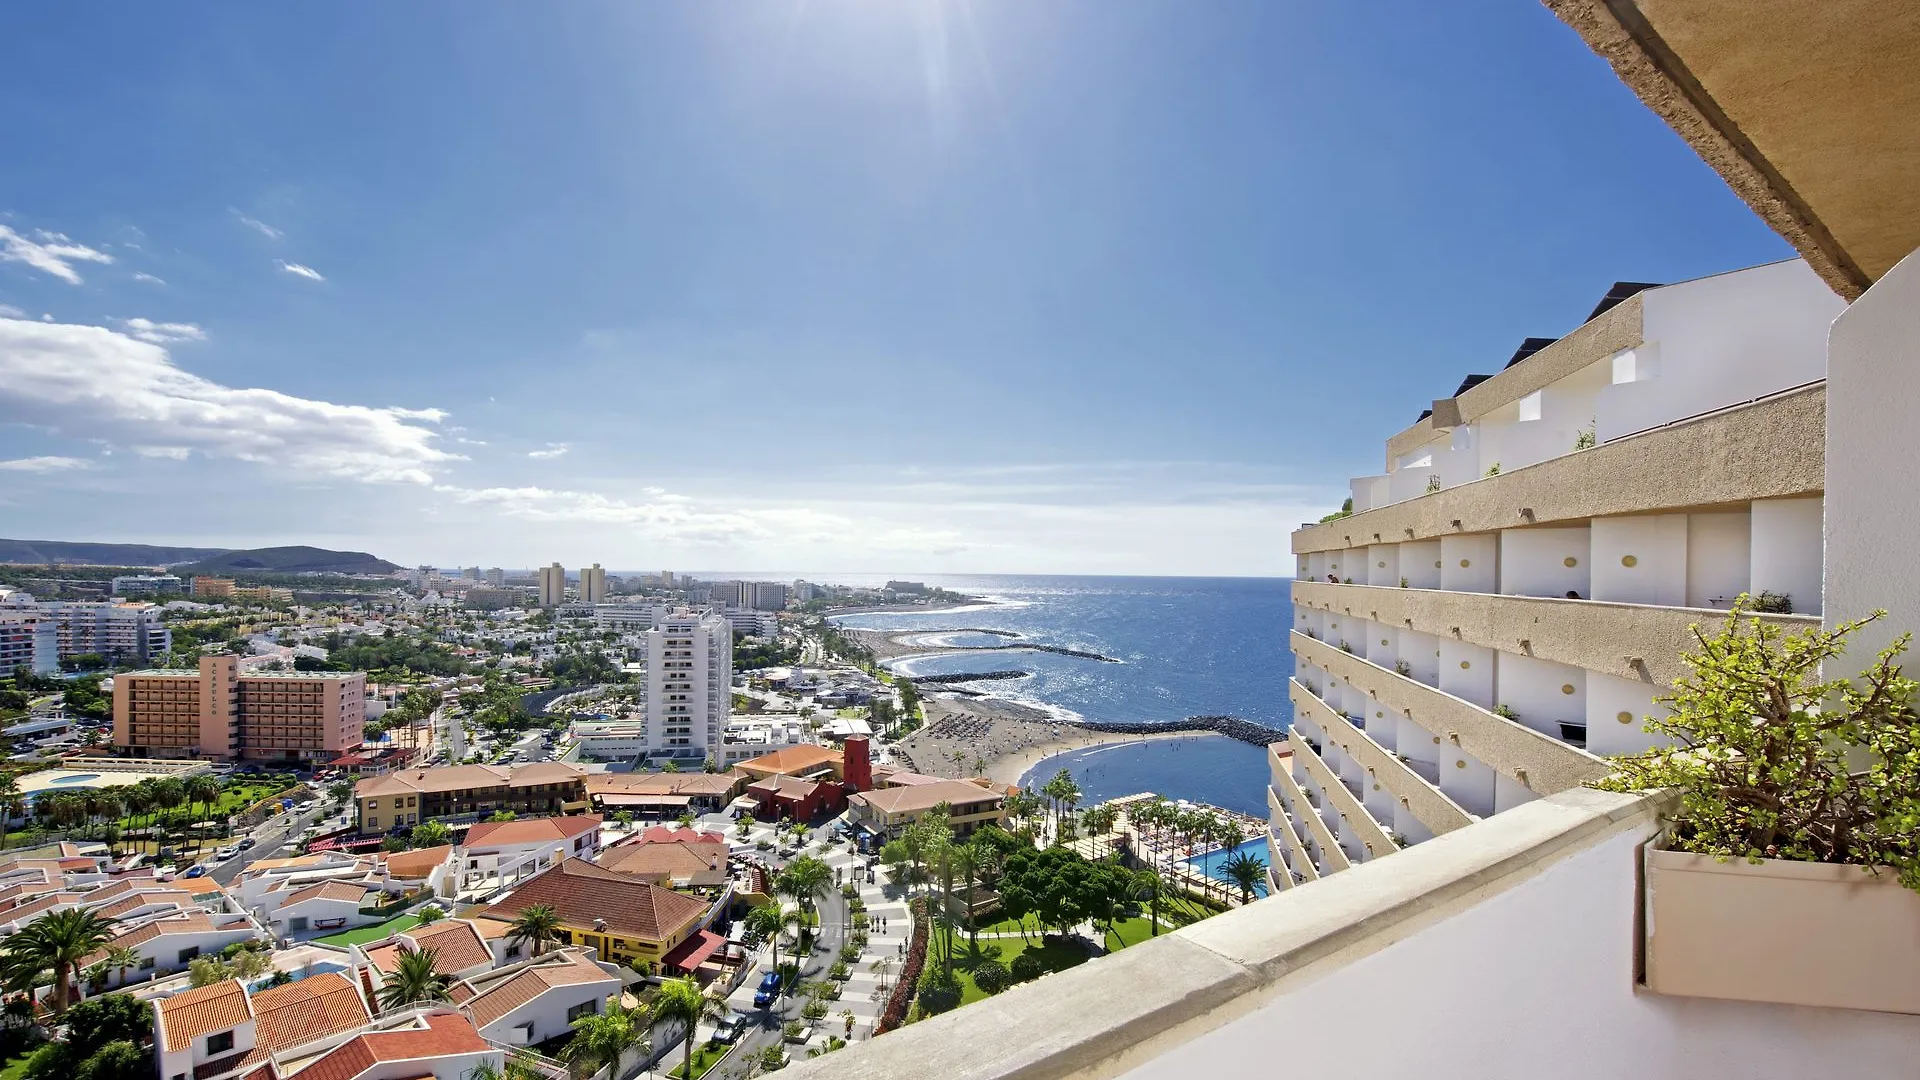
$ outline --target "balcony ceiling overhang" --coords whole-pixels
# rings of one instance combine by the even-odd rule
[[[1688,142],[1771,227],[1780,232],[1841,296],[1855,298],[1920,243],[1920,2],[1871,0],[1542,0],[1612,65],[1619,77]]]

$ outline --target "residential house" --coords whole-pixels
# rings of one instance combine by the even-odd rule
[[[160,1080],[220,1080],[254,1069],[279,1053],[329,1036],[365,1027],[372,1015],[355,981],[343,974],[328,972],[315,974],[281,986],[253,992],[238,980],[230,980],[160,998],[155,1003],[155,1049]]]
[[[354,788],[359,834],[369,835],[406,830],[426,820],[435,819],[456,823],[475,821],[500,811],[510,811],[522,817],[576,812],[587,809],[583,769],[555,761],[507,767],[474,764],[424,769],[409,769],[359,781]]]
[[[592,861],[600,853],[602,816],[588,814],[524,819],[502,822],[481,822],[470,827],[455,854],[461,889],[505,885],[543,871],[561,859],[572,857]]]
[[[949,824],[957,835],[967,835],[984,824],[1000,824],[1005,818],[1004,803],[1007,791],[986,781],[962,780],[942,780],[934,783],[916,783],[885,789],[857,793],[850,797],[848,820],[856,827],[880,836],[892,836],[942,804],[949,808]]]
[[[576,1019],[603,1012],[609,998],[621,992],[623,981],[617,966],[596,961],[583,949],[563,949],[462,981],[452,992],[483,1037],[497,1043],[518,1046],[534,1045],[569,1034]]]
[[[712,902],[676,892],[636,877],[570,858],[519,885],[509,894],[476,914],[508,922],[533,906],[548,906],[557,914],[570,944],[593,948],[600,957],[624,965],[643,964],[690,972],[725,943],[705,929],[729,896],[726,892]]]
[[[113,949],[132,948],[140,960],[123,978],[128,982],[185,970],[195,958],[205,955],[216,955],[229,945],[260,938],[259,928],[243,914],[215,916],[197,910],[165,912],[136,922],[123,923],[105,947],[83,959],[81,967],[87,967],[105,960]],[[122,972],[109,970],[109,985],[121,985]]]

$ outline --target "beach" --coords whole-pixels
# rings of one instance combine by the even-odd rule
[[[911,770],[929,775],[952,777],[984,775],[1001,784],[1016,785],[1028,770],[1045,758],[1071,750],[1201,734],[1205,729],[1144,734],[1089,731],[1063,722],[1041,709],[992,698],[923,698],[927,723],[892,749]]]

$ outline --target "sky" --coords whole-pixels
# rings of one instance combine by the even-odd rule
[[[1289,531],[1339,505],[1349,477],[1381,471],[1384,441],[1470,372],[1496,372],[1522,338],[1571,331],[1614,280],[1677,281],[1793,255],[1550,11],[1529,2],[1329,4],[1274,0],[799,0],[538,5],[424,1],[410,4],[120,6],[34,5],[8,16],[16,48],[0,71],[7,118],[0,164],[0,536],[241,547],[301,543],[369,551],[402,564],[843,570],[872,573],[1287,574]]]

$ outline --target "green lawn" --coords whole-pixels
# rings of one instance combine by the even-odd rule
[[[728,1045],[709,1042],[696,1047],[693,1056],[693,1080],[705,1075],[732,1048]],[[668,1076],[685,1080],[686,1076],[684,1061],[685,1056],[684,1043],[666,1056],[665,1061],[673,1064]]]
[[[989,997],[974,983],[969,973],[970,969],[982,960],[992,958],[1008,966],[1024,952],[1039,956],[1046,974],[1082,964],[1089,958],[1084,949],[1077,945],[1065,943],[1043,945],[1036,941],[1013,938],[1008,939],[980,940],[977,952],[967,952],[964,939],[959,941],[955,959],[955,971],[961,985],[961,1005]],[[927,963],[937,963],[937,957],[930,954]]]
[[[28,1060],[33,1052],[29,1050],[16,1056],[5,1059],[4,1063],[0,1065],[0,1080],[21,1080]]]
[[[343,948],[349,945],[358,945],[382,939],[394,933],[408,929],[419,923],[418,917],[412,914],[405,914],[385,922],[360,927],[317,939],[315,943]]]

